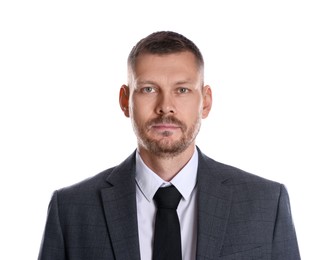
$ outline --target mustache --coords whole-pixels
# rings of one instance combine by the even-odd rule
[[[146,127],[148,128],[152,126],[152,125],[159,124],[173,124],[178,126],[183,130],[185,130],[187,128],[185,124],[181,121],[173,116],[166,116],[164,117],[159,117],[152,119],[146,123]]]

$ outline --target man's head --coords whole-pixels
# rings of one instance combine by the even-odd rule
[[[128,59],[128,86],[122,85],[120,92],[120,105],[125,115],[131,118],[134,130],[138,140],[138,147],[141,152],[167,158],[177,156],[188,149],[193,150],[196,137],[200,128],[202,118],[206,118],[211,108],[212,99],[210,86],[203,86],[203,68],[204,64],[202,55],[195,44],[182,35],[172,32],[158,32],[150,35],[138,42],[132,50]]]
[[[194,55],[199,66],[200,71],[203,73],[204,62],[203,57],[200,51],[196,45],[190,40],[184,36],[175,32],[167,31],[160,31],[151,34],[139,41],[132,49],[128,57],[127,63],[129,72],[133,71],[137,61],[138,57],[144,54],[163,55],[184,52],[190,52]]]

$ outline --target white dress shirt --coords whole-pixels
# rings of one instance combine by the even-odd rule
[[[180,223],[181,231],[182,260],[192,260],[196,259],[197,222],[197,208],[196,197],[197,189],[196,185],[198,161],[198,153],[196,148],[193,155],[193,156],[185,166],[170,182],[166,182],[145,165],[138,152],[136,154],[136,180],[137,186],[136,190],[137,210],[138,226],[141,260],[148,260],[152,259],[153,242],[156,208],[153,198],[158,188],[173,185],[178,189],[182,196],[182,198],[178,206],[177,211]]]

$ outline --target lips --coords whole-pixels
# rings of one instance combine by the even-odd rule
[[[147,128],[150,129],[152,128],[153,129],[161,131],[172,131],[177,129],[181,129],[183,132],[186,128],[186,126],[179,120],[174,117],[160,117],[162,118],[157,118],[153,119],[148,122],[147,123]]]
[[[180,126],[179,125],[171,124],[155,124],[151,126],[152,128],[165,130],[166,129],[172,129],[172,130],[180,128]]]

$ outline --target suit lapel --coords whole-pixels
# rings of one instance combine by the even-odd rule
[[[133,259],[140,260],[140,253],[138,237],[137,217],[136,206],[136,196],[135,173],[135,158],[133,154],[121,164],[115,168],[108,177],[107,180],[112,186],[112,187],[104,189],[101,192],[106,220],[114,254],[116,260]]]
[[[216,163],[204,155],[199,151],[198,182],[198,231],[197,254],[197,259],[215,259],[219,257],[224,238],[232,200],[232,190],[229,184],[230,182],[230,173],[226,176],[221,172],[217,172],[215,167]]]

